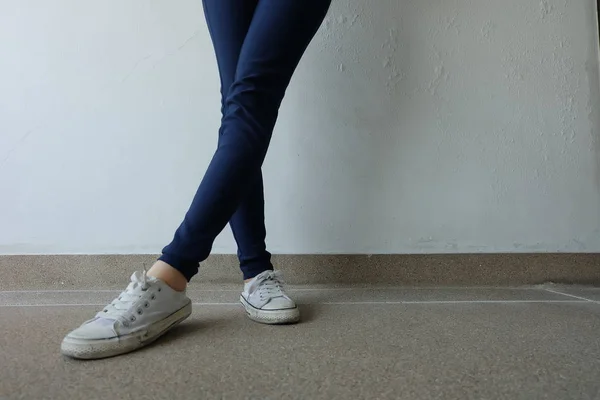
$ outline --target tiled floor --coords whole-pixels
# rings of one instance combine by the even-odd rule
[[[22,291],[0,292],[0,398],[15,399],[128,399],[163,398],[228,399],[600,399],[600,288],[547,286],[512,288],[295,288],[291,291],[301,304],[304,321],[298,325],[277,327],[256,324],[246,318],[237,302],[239,294],[237,287],[222,287],[191,291],[196,310],[191,318],[150,347],[125,356],[92,362],[81,362],[63,358],[58,352],[60,340],[67,331],[86,319],[118,293],[112,290],[80,291]]]

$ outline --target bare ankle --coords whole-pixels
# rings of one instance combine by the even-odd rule
[[[175,290],[181,292],[185,290],[187,286],[187,280],[183,274],[179,271],[170,265],[162,261],[158,260],[154,264],[147,273],[147,275],[157,278],[164,282],[170,287]]]

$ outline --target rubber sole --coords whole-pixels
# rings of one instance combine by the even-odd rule
[[[153,342],[172,328],[183,321],[191,315],[192,305],[191,300],[188,304],[162,320],[158,321],[144,329],[125,335],[108,339],[92,340],[79,339],[66,336],[61,345],[61,353],[66,356],[73,358],[86,360],[106,358],[123,354],[136,350]]]
[[[265,324],[279,325],[297,323],[300,319],[300,313],[298,307],[289,309],[273,310],[262,310],[253,306],[242,296],[240,296],[240,301],[244,308],[249,318],[254,321]]]

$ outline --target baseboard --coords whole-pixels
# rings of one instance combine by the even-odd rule
[[[274,255],[274,263],[285,272],[287,282],[298,285],[309,284],[348,285],[352,284],[418,286],[509,286],[539,284],[549,282],[573,284],[587,284],[600,285],[600,253],[553,253],[511,254],[451,254],[417,255]],[[157,257],[150,255],[0,255],[0,290],[75,289],[121,288],[133,270],[142,268],[143,264],[150,265]],[[198,278],[193,281],[194,285],[204,282],[219,283],[239,282],[241,278],[235,255],[214,255],[202,265]]]

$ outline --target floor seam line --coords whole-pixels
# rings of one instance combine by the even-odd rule
[[[546,288],[544,288],[544,290],[550,293],[552,293],[568,297],[586,301],[591,303],[600,304],[600,302],[587,298],[570,294]]]
[[[293,287],[286,289],[290,291],[342,291],[365,290],[413,290],[417,291],[424,290],[512,290],[536,290],[536,287],[451,287],[400,287],[378,287],[373,287],[325,288],[295,288]],[[29,290],[0,290],[0,294],[33,293],[90,293],[88,292],[104,293],[121,292],[123,289],[38,289],[40,290],[33,289]],[[189,292],[238,292],[242,289],[197,289],[188,287]]]
[[[317,305],[437,305],[485,304],[561,304],[559,303],[571,304],[575,303],[580,304],[584,304],[590,302],[596,303],[597,302],[587,299],[582,298],[577,300],[459,300],[437,301],[433,300],[429,301],[382,301],[360,302],[335,302],[297,303],[302,306]],[[19,307],[80,307],[89,306],[100,307],[105,305],[100,303],[57,303],[53,304],[0,304],[0,308]],[[193,302],[192,304],[198,306],[230,306],[239,305],[239,302]]]

